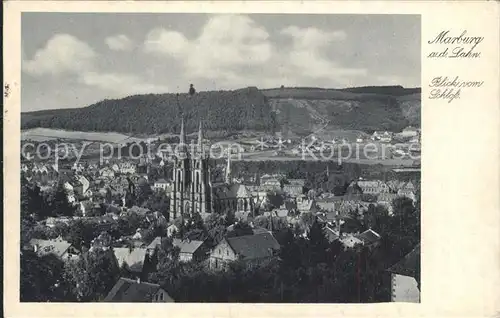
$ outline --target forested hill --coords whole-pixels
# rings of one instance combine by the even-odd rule
[[[380,130],[384,129],[398,131],[409,124],[420,126],[420,89],[407,89],[397,86],[389,87],[365,87],[346,89],[296,88],[283,88],[260,90],[255,87],[250,87],[232,91],[221,91],[199,92],[193,95],[179,94],[161,94],[135,95],[120,99],[108,99],[83,108],[50,110],[22,113],[22,129],[26,129],[39,127],[83,131],[110,131],[131,134],[145,134],[178,133],[180,124],[180,109],[184,113],[186,131],[196,131],[201,118],[205,130],[235,132],[243,130],[264,131],[280,131],[285,124],[290,128],[305,131],[312,130],[326,122],[331,122],[335,129]]]
[[[173,132],[178,132],[180,128],[180,109],[184,113],[186,131],[194,131],[198,129],[199,120],[203,119],[203,126],[209,130],[224,130],[235,131],[247,129],[262,131],[272,129],[274,118],[267,103],[265,96],[256,88],[247,88],[233,91],[222,91],[200,92],[192,96],[185,94],[179,94],[178,102],[176,94],[154,94],[130,96],[122,99],[105,100],[84,108],[70,110],[33,112],[24,114],[25,119],[22,124],[23,128],[43,127],[85,131],[111,131],[127,133],[138,133],[153,134]]]

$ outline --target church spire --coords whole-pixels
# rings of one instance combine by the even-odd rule
[[[182,115],[181,120],[181,127],[179,139],[179,144],[185,144],[185,140],[184,123],[184,118]]]
[[[230,184],[231,182],[231,153],[230,149],[231,149],[229,146],[228,151],[228,157],[227,162],[226,173],[225,180],[227,184]]]
[[[179,138],[179,144],[182,145],[186,143],[186,140],[184,128],[184,114],[182,109],[180,105],[179,99],[179,95],[177,92],[176,97],[176,99],[178,110],[180,114],[181,118],[181,126]]]
[[[186,143],[186,138],[184,126],[184,118],[182,114],[181,116],[181,128],[179,137],[179,141],[178,150],[180,155],[181,153],[183,157],[187,152],[188,145]]]
[[[199,123],[198,139],[198,143],[199,151],[202,151],[203,143],[202,125],[201,119]]]

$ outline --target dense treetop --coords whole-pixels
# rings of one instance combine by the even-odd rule
[[[162,133],[177,133],[180,129],[180,121],[181,111],[184,116],[187,131],[197,131],[199,119],[203,119],[205,128],[209,130],[238,130],[251,129],[261,131],[273,129],[273,116],[267,104],[266,99],[256,88],[247,88],[234,91],[200,92],[193,95],[185,94],[154,94],[130,96],[122,99],[104,100],[87,107],[57,112],[52,111],[29,113],[23,123],[23,128],[43,127],[87,131],[114,131],[118,132],[155,134]]]

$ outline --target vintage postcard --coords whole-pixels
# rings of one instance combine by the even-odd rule
[[[4,62],[5,262],[4,297],[7,317],[104,316],[147,316],[280,317],[383,316],[488,317],[500,312],[500,194],[499,5],[494,2],[261,2],[227,2],[13,1],[5,2]]]

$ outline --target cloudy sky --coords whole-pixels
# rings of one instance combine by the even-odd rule
[[[402,85],[406,87],[420,86],[420,17],[404,15],[291,15],[268,14],[246,15],[179,14],[40,13],[22,13],[22,111],[61,108],[83,107],[106,98],[115,98],[144,93],[186,92],[191,82],[197,90],[223,90],[254,86],[261,88],[278,87],[282,85],[333,88],[370,85]]]

